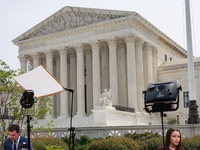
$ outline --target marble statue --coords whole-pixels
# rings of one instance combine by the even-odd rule
[[[112,94],[110,88],[108,92],[107,89],[105,89],[103,94],[100,95],[100,105],[103,106],[107,106],[112,107]]]

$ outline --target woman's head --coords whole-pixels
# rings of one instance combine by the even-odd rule
[[[179,130],[175,128],[172,128],[168,129],[168,130],[166,134],[166,144],[165,146],[166,150],[168,150],[170,146],[171,144],[171,146],[175,146],[176,148],[176,150],[180,150],[181,148],[181,134]]]

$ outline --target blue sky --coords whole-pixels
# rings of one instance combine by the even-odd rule
[[[10,0],[4,1],[2,0],[0,4],[0,58],[8,64],[12,69],[16,69],[20,67],[19,59],[17,58],[18,54],[18,47],[12,43],[12,40],[48,17],[65,6],[87,7],[92,8],[109,9],[131,11],[135,11],[141,15],[155,26],[164,33],[176,42],[181,46],[185,48],[186,46],[185,39],[185,35],[184,0],[33,0]],[[198,8],[200,5],[200,0],[191,0],[192,4],[192,14],[193,21],[192,25],[194,28],[194,40],[193,44],[194,50],[193,54],[196,56],[200,56],[200,21],[199,17],[200,13],[200,9]]]

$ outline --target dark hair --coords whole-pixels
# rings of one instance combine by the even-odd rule
[[[10,126],[9,124],[8,131],[13,132],[15,129],[17,134],[18,133],[19,133],[20,128],[19,127],[17,124],[11,124]]]
[[[180,133],[180,139],[179,143],[176,147],[176,150],[181,150],[181,134],[179,130],[175,128],[172,128],[168,129],[168,130],[166,134],[166,137],[165,150],[169,150],[170,142],[171,144],[170,139],[171,135],[173,131],[176,131]]]

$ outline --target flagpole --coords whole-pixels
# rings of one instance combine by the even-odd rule
[[[189,113],[188,124],[199,124],[199,117],[198,110],[198,106],[196,102],[196,91],[195,86],[194,69],[193,53],[192,40],[192,30],[191,26],[190,9],[190,0],[185,0],[185,8],[186,26],[186,30],[187,48],[188,66],[188,73],[189,91],[189,98],[190,102],[188,107],[189,109]]]

